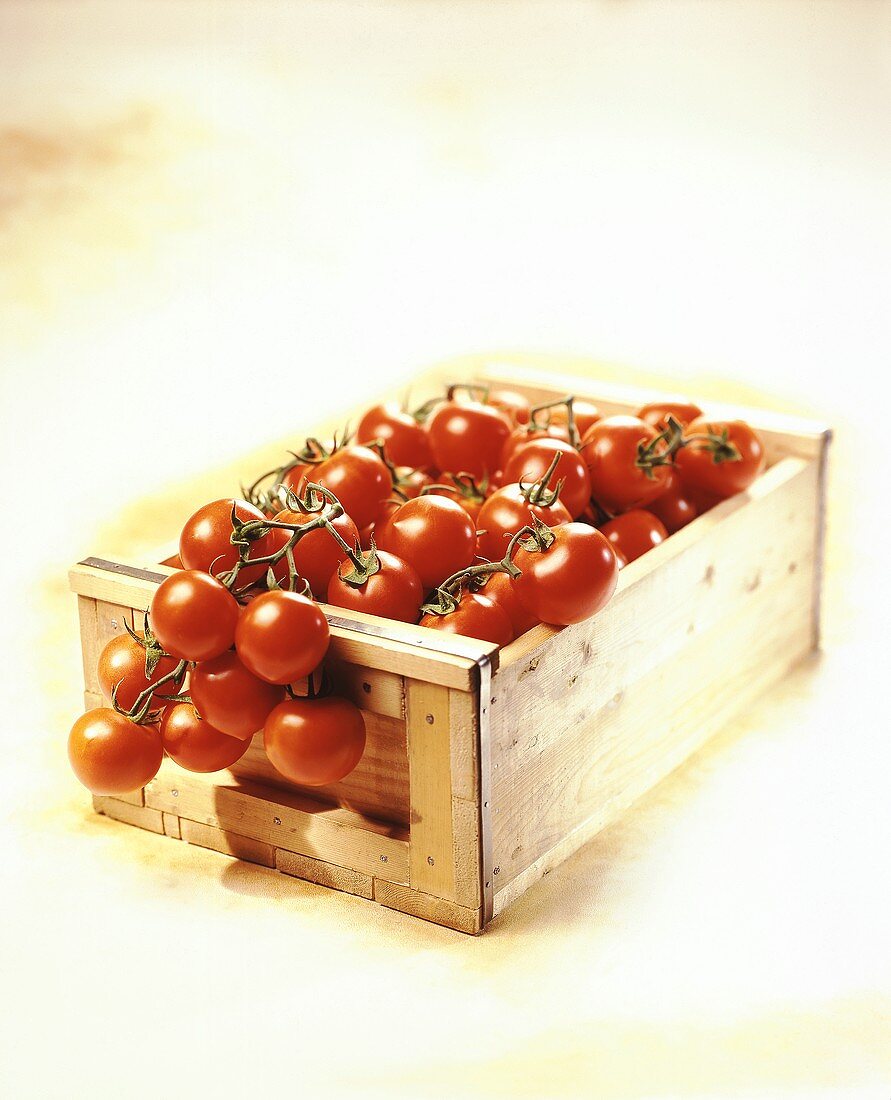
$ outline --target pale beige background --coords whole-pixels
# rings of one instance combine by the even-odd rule
[[[304,1096],[888,1097],[891,1093],[891,971],[888,671],[888,361],[891,6],[883,3],[455,3],[0,3],[0,450],[3,470],[2,843],[0,1094],[11,1097]],[[603,373],[813,414],[838,426],[832,487],[825,657],[795,674],[608,832],[548,877],[477,941],[95,817],[65,766],[64,743],[81,691],[76,625],[63,567],[97,549],[129,549],[174,530],[200,491],[200,474],[433,359],[489,347],[585,351],[639,367]]]

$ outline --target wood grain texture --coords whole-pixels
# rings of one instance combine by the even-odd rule
[[[408,883],[408,834],[402,827],[382,823],[347,810],[320,803],[304,796],[248,781],[221,782],[218,777],[187,773],[166,760],[158,776],[145,789],[146,805],[156,810],[169,813],[232,833],[398,882]]]
[[[354,870],[292,852],[282,849],[275,849],[275,864],[278,870],[286,874],[301,878],[313,883],[369,899],[373,899],[373,880],[371,876]]]
[[[476,934],[481,931],[481,910],[464,907],[448,900],[394,884],[375,879],[374,884],[374,899],[385,906],[464,933]]]
[[[180,820],[176,815],[168,813],[163,813],[163,825],[165,835],[174,839],[182,839],[182,833]]]
[[[180,818],[181,839],[191,844],[206,848],[253,863],[268,867],[275,867],[274,848],[272,844],[186,818]]]
[[[140,828],[160,834],[164,834],[164,828],[162,814],[155,809],[124,800],[124,798],[93,795],[92,800],[94,809],[99,813]]]

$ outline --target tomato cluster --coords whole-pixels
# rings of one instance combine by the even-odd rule
[[[743,421],[715,422],[686,401],[647,405],[634,415],[602,416],[594,405],[571,397],[535,406],[517,392],[456,384],[412,413],[394,404],[376,404],[360,420],[355,441],[308,439],[288,463],[261,476],[240,498],[207,502],[187,520],[180,535],[179,568],[156,589],[143,629],[111,640],[100,657],[99,680],[109,705],[79,717],[69,736],[69,756],[77,777],[96,794],[123,794],[152,780],[165,754],[185,769],[201,772],[230,767],[245,753],[258,730],[272,766],[295,783],[327,786],[355,769],[365,748],[362,710],[329,690],[324,665],[329,645],[329,623],[316,601],[504,645],[539,623],[565,627],[596,614],[612,596],[620,569],[660,543],[719,500],[745,489],[764,468],[763,448],[755,432]]]

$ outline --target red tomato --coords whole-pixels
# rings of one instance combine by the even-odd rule
[[[231,516],[234,504],[237,518],[243,522],[266,519],[258,508],[246,501],[223,499],[205,505],[192,515],[183,528],[180,536],[179,555],[186,569],[200,570],[217,575],[232,568],[238,560],[238,548],[230,542],[233,531]],[[239,572],[237,584],[239,588],[259,580],[265,576],[267,566],[246,566]],[[268,533],[251,543],[250,558],[265,556],[274,551],[275,538]]]
[[[527,608],[518,595],[512,578],[506,572],[500,571],[489,576],[481,592],[505,611],[510,619],[515,637],[519,637],[540,622],[533,613]]]
[[[518,448],[538,439],[557,439],[570,443],[568,430],[565,424],[553,423],[551,425],[533,428],[528,425],[521,425],[513,429],[504,444],[501,452],[499,466],[502,470],[506,468],[512,456]]]
[[[723,499],[745,490],[764,470],[766,461],[761,440],[751,427],[743,421],[711,421],[703,417],[691,422],[684,431],[684,438],[695,437],[681,448],[675,459],[678,474],[684,486],[696,492]],[[726,433],[728,445],[717,442]]]
[[[675,470],[671,468],[666,490],[658,497],[648,504],[648,510],[660,519],[670,534],[675,533],[695,518],[698,513],[691,494],[683,486]]]
[[[478,593],[465,590],[461,595],[457,610],[446,615],[427,613],[420,619],[420,625],[426,627],[494,643],[503,646],[514,640],[514,631],[508,614],[504,607],[482,593]]]
[[[422,490],[433,482],[431,475],[423,470],[403,466],[396,468],[396,489],[409,499],[413,499],[421,495]]]
[[[581,399],[573,399],[573,415],[575,426],[579,436],[583,435],[595,422],[601,419],[602,415],[598,407],[591,402]],[[551,425],[567,424],[568,416],[565,406],[558,406],[550,411]]]
[[[478,553],[492,561],[499,561],[504,555],[511,537],[524,527],[531,523],[530,513],[550,527],[570,521],[572,517],[563,503],[557,498],[550,505],[530,504],[528,489],[524,489],[515,482],[495,491],[487,500],[480,511],[476,526],[484,532],[478,538]]]
[[[471,477],[467,478],[449,473],[444,473],[438,483],[433,484],[428,492],[423,494],[442,496],[454,500],[465,510],[472,521],[476,524],[481,508],[487,498],[485,490]],[[487,490],[493,483],[494,475],[485,483]]]
[[[579,622],[592,616],[608,602],[616,587],[618,572],[616,556],[608,540],[597,530],[584,523],[573,522],[552,529],[553,543],[543,551],[518,550],[514,562],[522,573],[514,582],[518,594],[529,609],[540,621],[559,626]]]
[[[400,507],[405,502],[395,497],[390,497],[382,503],[373,522],[360,531],[360,543],[362,548],[366,550],[370,549],[371,542],[379,528],[386,522],[390,515]],[[343,551],[341,550],[338,565],[343,558]]]
[[[328,489],[338,500],[360,530],[373,521],[382,502],[390,495],[392,483],[389,471],[384,463],[375,452],[361,445],[350,445],[336,451],[313,470],[313,480]]]
[[[642,509],[632,509],[604,524],[600,529],[601,533],[607,537],[617,554],[621,552],[626,564],[636,559],[668,538],[668,532],[662,522],[650,512]]]
[[[454,501],[445,497],[426,495],[402,504],[376,532],[375,537],[378,546],[413,566],[426,589],[432,589],[454,573],[471,565],[476,552],[476,529],[466,511]]]
[[[71,766],[79,781],[95,795],[121,795],[143,788],[158,773],[163,757],[163,748],[160,734],[156,725],[137,725],[110,708],[97,708],[79,717],[72,727],[68,742],[68,753]]]
[[[396,403],[386,402],[374,406],[366,411],[359,423],[356,435],[357,442],[363,444],[381,440],[384,444],[387,457],[395,466],[404,466],[416,469],[429,469],[434,464],[426,428]]]
[[[655,428],[634,417],[620,415],[605,418],[595,423],[585,434],[582,442],[581,453],[589,472],[592,497],[609,512],[615,513],[647,504],[665,491],[669,475],[667,465],[658,465],[645,469],[638,464],[640,446],[647,447],[658,435]]]
[[[427,427],[435,465],[439,470],[455,473],[469,473],[480,480],[501,467],[501,451],[511,430],[510,422],[505,414],[497,408],[474,401],[460,402],[450,400],[439,405],[432,414]]]
[[[327,593],[327,602],[336,606],[393,619],[402,622],[416,623],[424,595],[424,589],[416,570],[401,559],[385,551],[379,550],[375,552],[380,569],[368,577],[362,585],[354,585],[344,579],[353,571],[353,563],[345,559],[332,576]]]
[[[284,688],[267,683],[257,678],[247,669],[234,651],[228,651],[212,660],[198,663],[190,675],[190,695],[201,716],[220,732],[230,736],[248,740],[261,728],[268,714],[284,698]]]
[[[178,662],[170,657],[161,657],[150,677],[146,677],[146,650],[129,635],[125,633],[111,639],[101,651],[98,666],[98,677],[102,693],[110,702],[117,685],[117,703],[123,710],[131,710],[138,695],[163,677],[173,672]],[[172,694],[176,691],[174,683],[161,685],[160,693]],[[158,710],[163,705],[163,701],[158,700]]]
[[[579,516],[589,504],[591,497],[591,484],[587,468],[581,456],[571,444],[555,439],[539,439],[526,444],[516,450],[505,468],[505,481],[530,483],[537,481],[545,475],[556,453],[560,453],[561,458],[549,481],[548,487],[555,490],[559,481],[564,483],[560,493],[560,500],[573,518]]]
[[[341,548],[326,529],[320,527],[303,536],[294,546],[293,553],[296,568],[300,576],[306,579],[317,599],[324,599],[327,592],[327,586],[343,555]],[[359,533],[353,520],[344,513],[333,521],[333,527],[349,546],[354,546],[359,538]],[[314,519],[314,515],[286,509],[275,515],[275,521],[298,525],[305,525]],[[278,546],[283,546],[288,540],[289,532],[281,529],[273,529],[278,531],[279,539]],[[274,571],[282,582],[287,575],[287,562],[283,557],[284,573],[279,566]]]
[[[191,703],[178,703],[167,706],[161,721],[160,732],[166,754],[184,769],[194,772],[207,773],[227,768],[244,756],[252,742],[221,733],[201,717]]]
[[[696,405],[688,402],[678,401],[660,401],[645,405],[637,412],[637,417],[662,432],[667,426],[667,422],[669,415],[680,423],[682,427],[686,427],[693,420],[702,416],[702,410]]]
[[[328,623],[320,608],[313,600],[295,592],[276,590],[261,594],[242,610],[235,632],[236,652],[247,670],[268,684],[289,685],[308,675],[318,667],[327,653],[330,637]]]
[[[217,656],[232,646],[239,614],[239,607],[234,597],[221,583],[205,572],[190,569],[174,573],[159,585],[152,600],[149,614],[152,630],[163,649],[174,657],[191,661],[205,661]]]
[[[264,744],[267,756],[277,771],[292,782],[310,786],[322,786],[338,782],[354,770],[364,754],[366,736],[364,719],[361,710],[348,700],[338,697],[288,699],[279,704],[269,715],[264,726]]]
[[[530,414],[530,402],[521,394],[515,391],[507,389],[495,389],[489,391],[487,403],[496,407],[506,414],[512,422],[519,424],[525,424],[529,422]]]

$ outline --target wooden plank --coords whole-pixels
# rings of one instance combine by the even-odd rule
[[[443,687],[415,680],[406,680],[406,704],[411,811],[410,842],[410,883],[414,889],[443,898],[455,900],[454,842],[452,824],[451,756],[449,691]]]
[[[180,818],[181,838],[188,843],[206,848],[253,863],[268,867],[275,867],[274,849],[271,844],[186,818]]]
[[[407,826],[409,822],[409,780],[405,721],[363,711],[366,727],[366,748],[362,759],[354,771],[341,782],[316,788],[304,787],[290,782],[278,773],[269,761],[264,749],[262,731],[256,734],[248,751],[229,771],[234,775],[249,778],[287,790],[301,792],[316,800],[343,806],[358,813]]]
[[[479,723],[478,719],[479,699],[478,692],[469,693],[452,691],[449,697],[450,725],[450,760],[452,793],[462,798],[476,802],[479,796]]]
[[[403,720],[405,713],[403,677],[396,673],[372,669],[359,665],[329,660],[326,666],[336,692],[352,701],[364,711]]]
[[[182,834],[180,820],[176,815],[164,812],[162,816],[163,820],[164,833],[169,837],[176,839],[182,839]]]
[[[728,720],[811,649],[809,568],[759,587],[723,620],[716,622],[608,699],[572,700],[565,708],[552,707],[550,719],[562,732],[535,746],[524,745],[513,761],[502,757],[503,766],[493,777],[493,844],[498,892],[555,848],[561,858],[614,818],[683,761]],[[531,875],[547,869],[547,859]],[[525,736],[536,737],[534,725]]]
[[[160,834],[164,833],[162,814],[155,809],[135,804],[118,797],[98,796],[94,795],[92,799],[94,808],[97,812],[131,825]]]
[[[343,867],[279,848],[275,852],[275,864],[278,870],[286,874],[301,878],[316,884],[349,893],[369,899],[373,899],[373,880],[371,876]]]
[[[442,898],[433,896],[394,884],[374,879],[374,900],[387,907],[468,934],[478,934],[481,930],[481,910],[468,908]]]
[[[459,904],[475,909],[481,905],[480,808],[478,802],[452,796],[453,849],[453,860],[455,868],[455,899]]]
[[[570,393],[593,402],[607,415],[633,414],[645,404],[672,396],[661,390],[611,383],[595,378],[597,367],[593,361],[582,364],[582,372],[576,374],[533,365],[492,361],[472,373],[476,381],[503,384],[537,402],[557,399]],[[751,407],[708,401],[706,411],[714,419],[745,419],[762,435],[770,463],[790,455],[813,459],[819,457],[827,431],[826,426],[814,421]]]
[[[186,772],[165,761],[157,778],[145,788],[146,805],[158,810],[305,855],[406,884],[409,874],[409,848],[407,831],[398,826],[385,824],[338,807],[331,807],[298,794],[247,781],[220,783],[218,778]]]
[[[87,692],[99,693],[99,683],[97,669],[100,652],[96,600],[89,597],[77,596],[83,669],[84,687]]]

